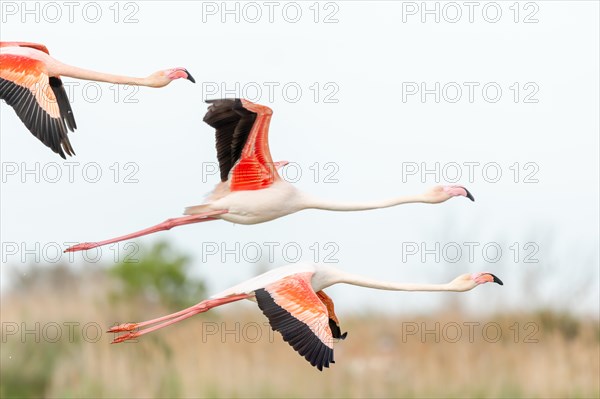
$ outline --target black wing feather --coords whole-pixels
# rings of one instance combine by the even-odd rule
[[[270,294],[264,289],[259,289],[255,291],[255,296],[259,307],[268,319],[272,329],[280,332],[284,340],[290,344],[296,351],[314,366],[321,371],[325,367],[329,367],[329,363],[334,363],[333,354],[333,350],[322,342],[311,330],[308,326],[291,315],[288,311],[276,304]]]
[[[50,77],[49,80],[50,86],[55,96],[60,110],[61,116],[65,121],[70,131],[74,131],[77,127],[72,109],[66,92],[63,83],[61,79],[57,77]]]
[[[257,114],[244,108],[240,99],[220,99],[218,100],[206,100],[207,103],[211,104],[203,120],[215,130],[217,156],[219,163],[221,181],[224,182],[228,180],[229,173],[239,159],[248,138],[249,134],[256,119]]]
[[[332,337],[337,339],[341,339],[343,340],[347,337],[347,332],[346,332],[342,334],[339,326],[333,319],[329,318],[329,325],[330,329],[332,332]]]
[[[27,88],[14,83],[12,81],[0,78],[0,99],[4,99],[8,105],[12,106],[19,117],[32,134],[53,151],[65,159],[65,152],[69,155],[75,154],[67,135],[69,130],[74,132],[76,125],[72,110],[61,80],[58,78],[51,77],[49,82],[52,89],[57,100],[61,116],[60,118],[52,118],[37,102],[32,92]]]

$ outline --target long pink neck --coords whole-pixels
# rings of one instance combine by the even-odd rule
[[[428,203],[429,201],[426,195],[414,195],[410,196],[404,196],[390,199],[361,202],[340,202],[330,201],[309,197],[305,197],[304,205],[305,209],[317,209],[335,211],[358,211],[378,209],[391,207],[403,204],[414,203]]]
[[[403,283],[398,283],[382,281],[366,278],[362,276],[348,274],[344,274],[342,278],[341,277],[339,282],[352,285],[382,290],[399,291],[458,291],[459,289],[451,284],[425,284]]]
[[[141,78],[118,75],[111,74],[88,70],[70,65],[60,63],[55,66],[58,74],[59,75],[80,79],[118,84],[122,84],[144,86],[152,86],[151,78],[147,77]]]

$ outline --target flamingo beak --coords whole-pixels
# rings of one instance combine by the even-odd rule
[[[473,274],[473,279],[479,284],[490,282],[496,283],[500,285],[503,285],[503,283],[498,277],[491,273],[478,273],[474,275]]]
[[[186,72],[187,76],[187,80],[191,81],[192,83],[196,83],[195,79],[193,77],[186,68],[184,71]]]
[[[474,198],[473,196],[465,187],[461,186],[444,186],[443,189],[448,195],[452,197],[457,196],[463,196],[469,199],[474,202]]]
[[[496,283],[500,285],[504,285],[501,279],[500,279],[496,276],[495,275],[490,273],[489,275],[492,277],[492,282]]]
[[[461,187],[465,190],[466,194],[466,197],[472,201],[474,202],[475,200],[472,194],[464,187]],[[500,283],[502,286],[501,282]]]

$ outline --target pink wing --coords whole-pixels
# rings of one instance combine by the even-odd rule
[[[333,352],[333,338],[329,323],[329,317],[327,307],[312,289],[311,282],[312,272],[305,272],[286,277],[274,283],[268,285],[263,289],[256,290],[255,294],[258,305],[270,322],[272,329],[280,332],[283,338],[287,342],[302,356],[321,371],[323,367],[329,367],[329,363],[334,363]]]
[[[10,54],[0,54],[0,98],[13,108],[19,117],[32,134],[64,159],[65,152],[69,155],[75,154],[67,135],[69,130],[74,131],[76,126],[71,107],[60,77],[52,77],[47,74],[46,68],[43,62],[26,56]],[[31,47],[47,53],[45,46],[36,44],[15,42],[1,42],[0,47],[14,46]]]

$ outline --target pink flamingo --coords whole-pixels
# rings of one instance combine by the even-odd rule
[[[32,134],[53,151],[65,159],[65,152],[71,156],[75,154],[68,137],[68,131],[74,131],[77,127],[67,95],[60,77],[65,76],[81,79],[112,83],[153,87],[164,87],[174,80],[181,78],[196,82],[185,68],[175,68],[156,72],[145,78],[137,78],[91,71],[64,64],[51,57],[46,47],[40,44],[20,42],[0,42],[0,99],[4,99],[15,111],[19,117]]]
[[[468,291],[484,283],[491,282],[503,285],[502,280],[490,273],[463,274],[446,284],[404,284],[373,280],[361,276],[349,274],[327,265],[302,264],[298,263],[277,268],[228,289],[187,309],[162,317],[139,323],[126,323],[113,327],[108,331],[114,333],[127,332],[114,339],[113,344],[133,339],[222,305],[244,299],[255,301],[268,319],[272,329],[278,331],[290,346],[314,366],[321,370],[334,362],[333,353],[333,339],[346,339],[347,333],[341,333],[338,320],[334,312],[333,301],[322,290],[332,285],[341,283],[382,290],[405,291],[450,291],[461,292]]]
[[[270,154],[268,142],[268,131],[272,113],[270,108],[241,99],[210,100],[211,105],[203,120],[216,130],[216,147],[220,170],[221,181],[209,196],[206,203],[186,208],[183,217],[169,219],[157,225],[134,233],[103,241],[77,244],[65,250],[67,252],[85,250],[150,234],[178,226],[220,219],[234,223],[250,225],[268,221],[306,209],[317,209],[335,211],[358,211],[385,208],[408,203],[425,203],[434,204],[443,202],[455,196],[463,196],[475,200],[466,188],[459,186],[436,186],[421,195],[404,196],[381,201],[347,203],[331,202],[312,197],[298,190],[279,176],[276,170],[288,162],[273,162]]]

